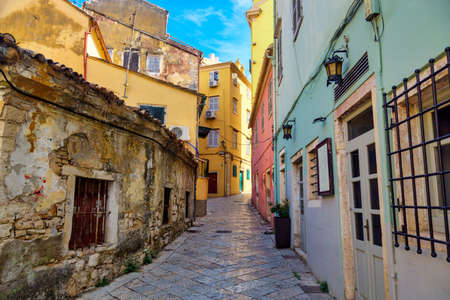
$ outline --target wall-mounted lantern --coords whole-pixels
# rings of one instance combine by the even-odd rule
[[[295,119],[291,120],[289,120],[284,124],[282,125],[283,131],[283,139],[284,139],[288,140],[292,138],[292,127],[294,127],[290,124],[288,123],[294,123],[295,125]]]
[[[328,78],[327,79],[327,86],[332,82],[334,82],[339,85],[341,83],[342,79],[342,64],[344,59],[336,54],[337,53],[345,53],[348,58],[348,54],[347,50],[337,50],[333,52],[332,56],[328,58],[327,62],[323,63],[326,69]]]

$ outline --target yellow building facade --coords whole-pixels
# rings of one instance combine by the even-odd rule
[[[200,92],[208,97],[200,116],[199,125],[210,129],[206,138],[199,138],[199,149],[201,158],[209,161],[208,178],[208,197],[217,197],[238,194],[242,192],[248,194],[251,190],[251,131],[248,127],[248,121],[250,117],[251,101],[250,83],[245,75],[243,66],[238,61],[235,63],[229,62],[200,66]]]
[[[161,108],[162,116],[162,123],[172,131],[176,127],[180,128],[182,132],[181,139],[195,146],[197,143],[197,111],[198,103],[201,101],[202,95],[193,90],[176,86],[165,81],[154,78],[135,71],[129,70],[128,74],[127,89],[125,103],[130,106],[145,109],[149,107],[155,108]],[[112,91],[119,97],[123,97],[127,70],[124,67],[95,58],[89,57],[87,61],[87,81],[95,83]],[[187,146],[188,149],[195,153],[193,146]]]
[[[266,51],[269,45],[273,43],[274,29],[274,13],[273,0],[253,0],[253,5],[245,14],[251,30],[251,68],[252,96],[256,95],[257,85]],[[255,99],[251,99],[253,104]]]

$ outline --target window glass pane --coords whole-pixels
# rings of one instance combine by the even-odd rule
[[[348,122],[348,140],[351,140],[373,129],[373,115],[372,108],[369,108]]]
[[[378,182],[376,178],[374,179],[369,179],[370,193],[371,209],[379,209],[379,199],[378,186]]]
[[[354,150],[356,151],[351,152],[351,161],[352,173],[352,177],[358,177],[360,176],[359,159],[359,154],[358,150]]]
[[[372,145],[367,146],[368,156],[368,162],[369,170],[369,174],[376,174],[377,172],[376,155],[375,144],[370,144]]]
[[[372,226],[373,244],[375,245],[382,246],[381,230],[380,215],[376,214],[372,214]]]
[[[361,190],[361,188],[360,181],[356,181],[358,182],[353,182],[353,192],[354,208],[362,208]]]
[[[447,106],[442,108],[438,110],[439,126],[439,136],[443,136],[449,134],[450,134],[450,105]]]
[[[148,105],[141,105],[140,108],[145,110],[149,112],[152,117],[159,120],[163,124],[165,124],[165,107],[160,107]]]
[[[364,241],[363,223],[363,217],[362,213],[355,213],[355,226],[356,232],[355,230],[356,235],[356,239],[363,241]]]

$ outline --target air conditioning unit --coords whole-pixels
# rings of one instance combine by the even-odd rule
[[[185,141],[190,140],[189,133],[189,128],[185,126],[170,126],[170,131],[171,131],[176,134],[177,138],[178,138]]]
[[[212,87],[217,87],[218,85],[218,81],[216,80],[213,80],[209,81],[209,86]]]
[[[206,111],[205,116],[207,119],[215,119],[216,117],[215,112],[213,111]]]

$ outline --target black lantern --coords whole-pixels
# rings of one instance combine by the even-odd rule
[[[327,79],[327,86],[332,82],[334,82],[338,84],[340,84],[342,80],[342,68],[343,58],[340,57],[335,54],[340,52],[343,53],[345,52],[347,55],[347,50],[336,50],[335,52],[334,50],[332,57],[328,58],[328,61],[324,63],[324,65],[326,69],[328,78]]]
[[[284,139],[288,140],[292,138],[292,127],[294,127],[290,124],[288,123],[294,123],[295,125],[295,119],[291,120],[289,120],[284,124],[282,125],[283,131],[283,139]]]

